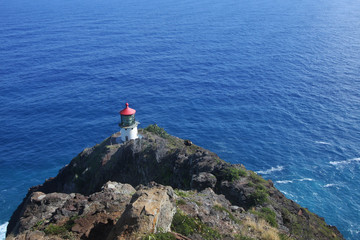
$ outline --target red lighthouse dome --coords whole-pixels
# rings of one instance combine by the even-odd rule
[[[126,108],[125,108],[122,110],[120,112],[121,115],[129,116],[130,115],[134,115],[136,112],[136,110],[135,110],[131,108],[130,108],[128,103],[126,103]]]

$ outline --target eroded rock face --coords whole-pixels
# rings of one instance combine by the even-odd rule
[[[112,182],[108,182],[103,187],[101,191],[88,196],[73,193],[69,194],[59,193],[53,193],[45,194],[41,192],[33,192],[23,206],[21,217],[13,231],[7,233],[8,235],[7,239],[50,239],[45,233],[52,235],[56,234],[51,239],[64,237],[64,234],[71,232],[71,236],[79,238],[95,239],[97,232],[112,228],[117,220],[124,211],[132,196],[136,191],[131,185]]]
[[[191,184],[191,188],[194,189],[201,190],[211,187],[209,188],[214,188],[216,184],[217,180],[215,176],[213,174],[206,172],[201,172],[197,174],[194,174],[192,177]]]
[[[137,188],[137,192],[133,196],[130,203],[113,229],[106,240],[125,239],[136,239],[141,236],[151,233],[155,233],[159,231],[169,232],[172,219],[176,211],[175,198],[173,189],[171,187],[167,187],[153,183],[148,186],[144,186],[142,185]]]
[[[66,238],[77,239],[135,239],[148,233],[155,233],[158,231],[170,231],[171,222],[176,210],[175,195],[172,188],[161,185],[155,183],[151,183],[147,186],[139,185],[136,190],[130,184],[123,184],[115,182],[107,182],[103,187],[101,191],[93,194],[87,197],[80,194],[73,194],[55,193],[45,194],[41,192],[34,192],[24,206],[23,214],[14,232],[9,233],[7,240],[14,239],[18,240],[25,239],[62,239]]]

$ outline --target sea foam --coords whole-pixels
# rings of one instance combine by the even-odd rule
[[[7,221],[6,223],[5,223],[1,225],[0,226],[0,240],[5,240],[6,235],[6,231],[8,223]]]
[[[280,171],[281,171],[285,168],[283,166],[279,166],[279,165],[275,167],[272,167],[269,169],[262,171],[255,171],[259,174],[269,174],[273,172]]]
[[[315,141],[316,144],[329,145],[331,145],[331,143],[323,141]]]
[[[336,189],[345,188],[347,187],[343,184],[345,183],[339,182],[337,183],[330,183],[323,185],[323,188],[334,188]]]
[[[303,181],[314,181],[314,179],[308,178],[304,178],[300,179],[297,179],[297,180],[302,182]]]
[[[328,162],[332,165],[337,166],[345,165],[349,164],[353,162],[360,162],[360,158],[354,158],[350,159],[341,161],[332,161]]]
[[[293,199],[295,199],[295,196],[292,194],[285,191],[281,191],[284,195]]]
[[[314,179],[310,178],[301,178],[301,179],[285,180],[280,180],[276,181],[276,183],[283,184],[289,183],[293,183],[295,181],[301,181],[299,182],[308,181],[314,181]]]
[[[292,180],[278,180],[280,181],[276,181],[276,183],[281,183],[279,184],[284,183],[291,183],[294,181]]]
[[[337,186],[337,184],[325,184],[327,185],[322,186],[326,188],[330,187]]]

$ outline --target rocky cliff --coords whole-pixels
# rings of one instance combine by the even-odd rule
[[[327,225],[324,219],[288,199],[274,187],[270,180],[266,181],[254,172],[247,170],[242,165],[230,164],[222,160],[215,154],[191,143],[170,135],[156,125],[151,125],[139,132],[143,138],[118,144],[116,140],[117,134],[113,135],[94,147],[86,149],[61,170],[55,178],[48,179],[41,185],[32,188],[12,216],[7,229],[7,239],[102,239],[106,240],[121,239],[236,239],[240,240],[261,239],[344,239],[336,227]]]

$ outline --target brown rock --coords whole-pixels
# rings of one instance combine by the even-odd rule
[[[124,213],[117,223],[114,229],[110,233],[107,240],[124,239],[135,239],[140,236],[145,234],[158,232],[159,230],[167,232],[169,231],[173,216],[175,214],[176,210],[173,188],[160,185],[153,184],[151,187],[140,186],[135,194],[134,194],[130,203],[127,207]]]
[[[192,144],[193,143],[189,140],[184,140],[184,144],[187,146],[191,146]]]
[[[300,216],[302,216],[302,210],[300,209],[297,214]]]

